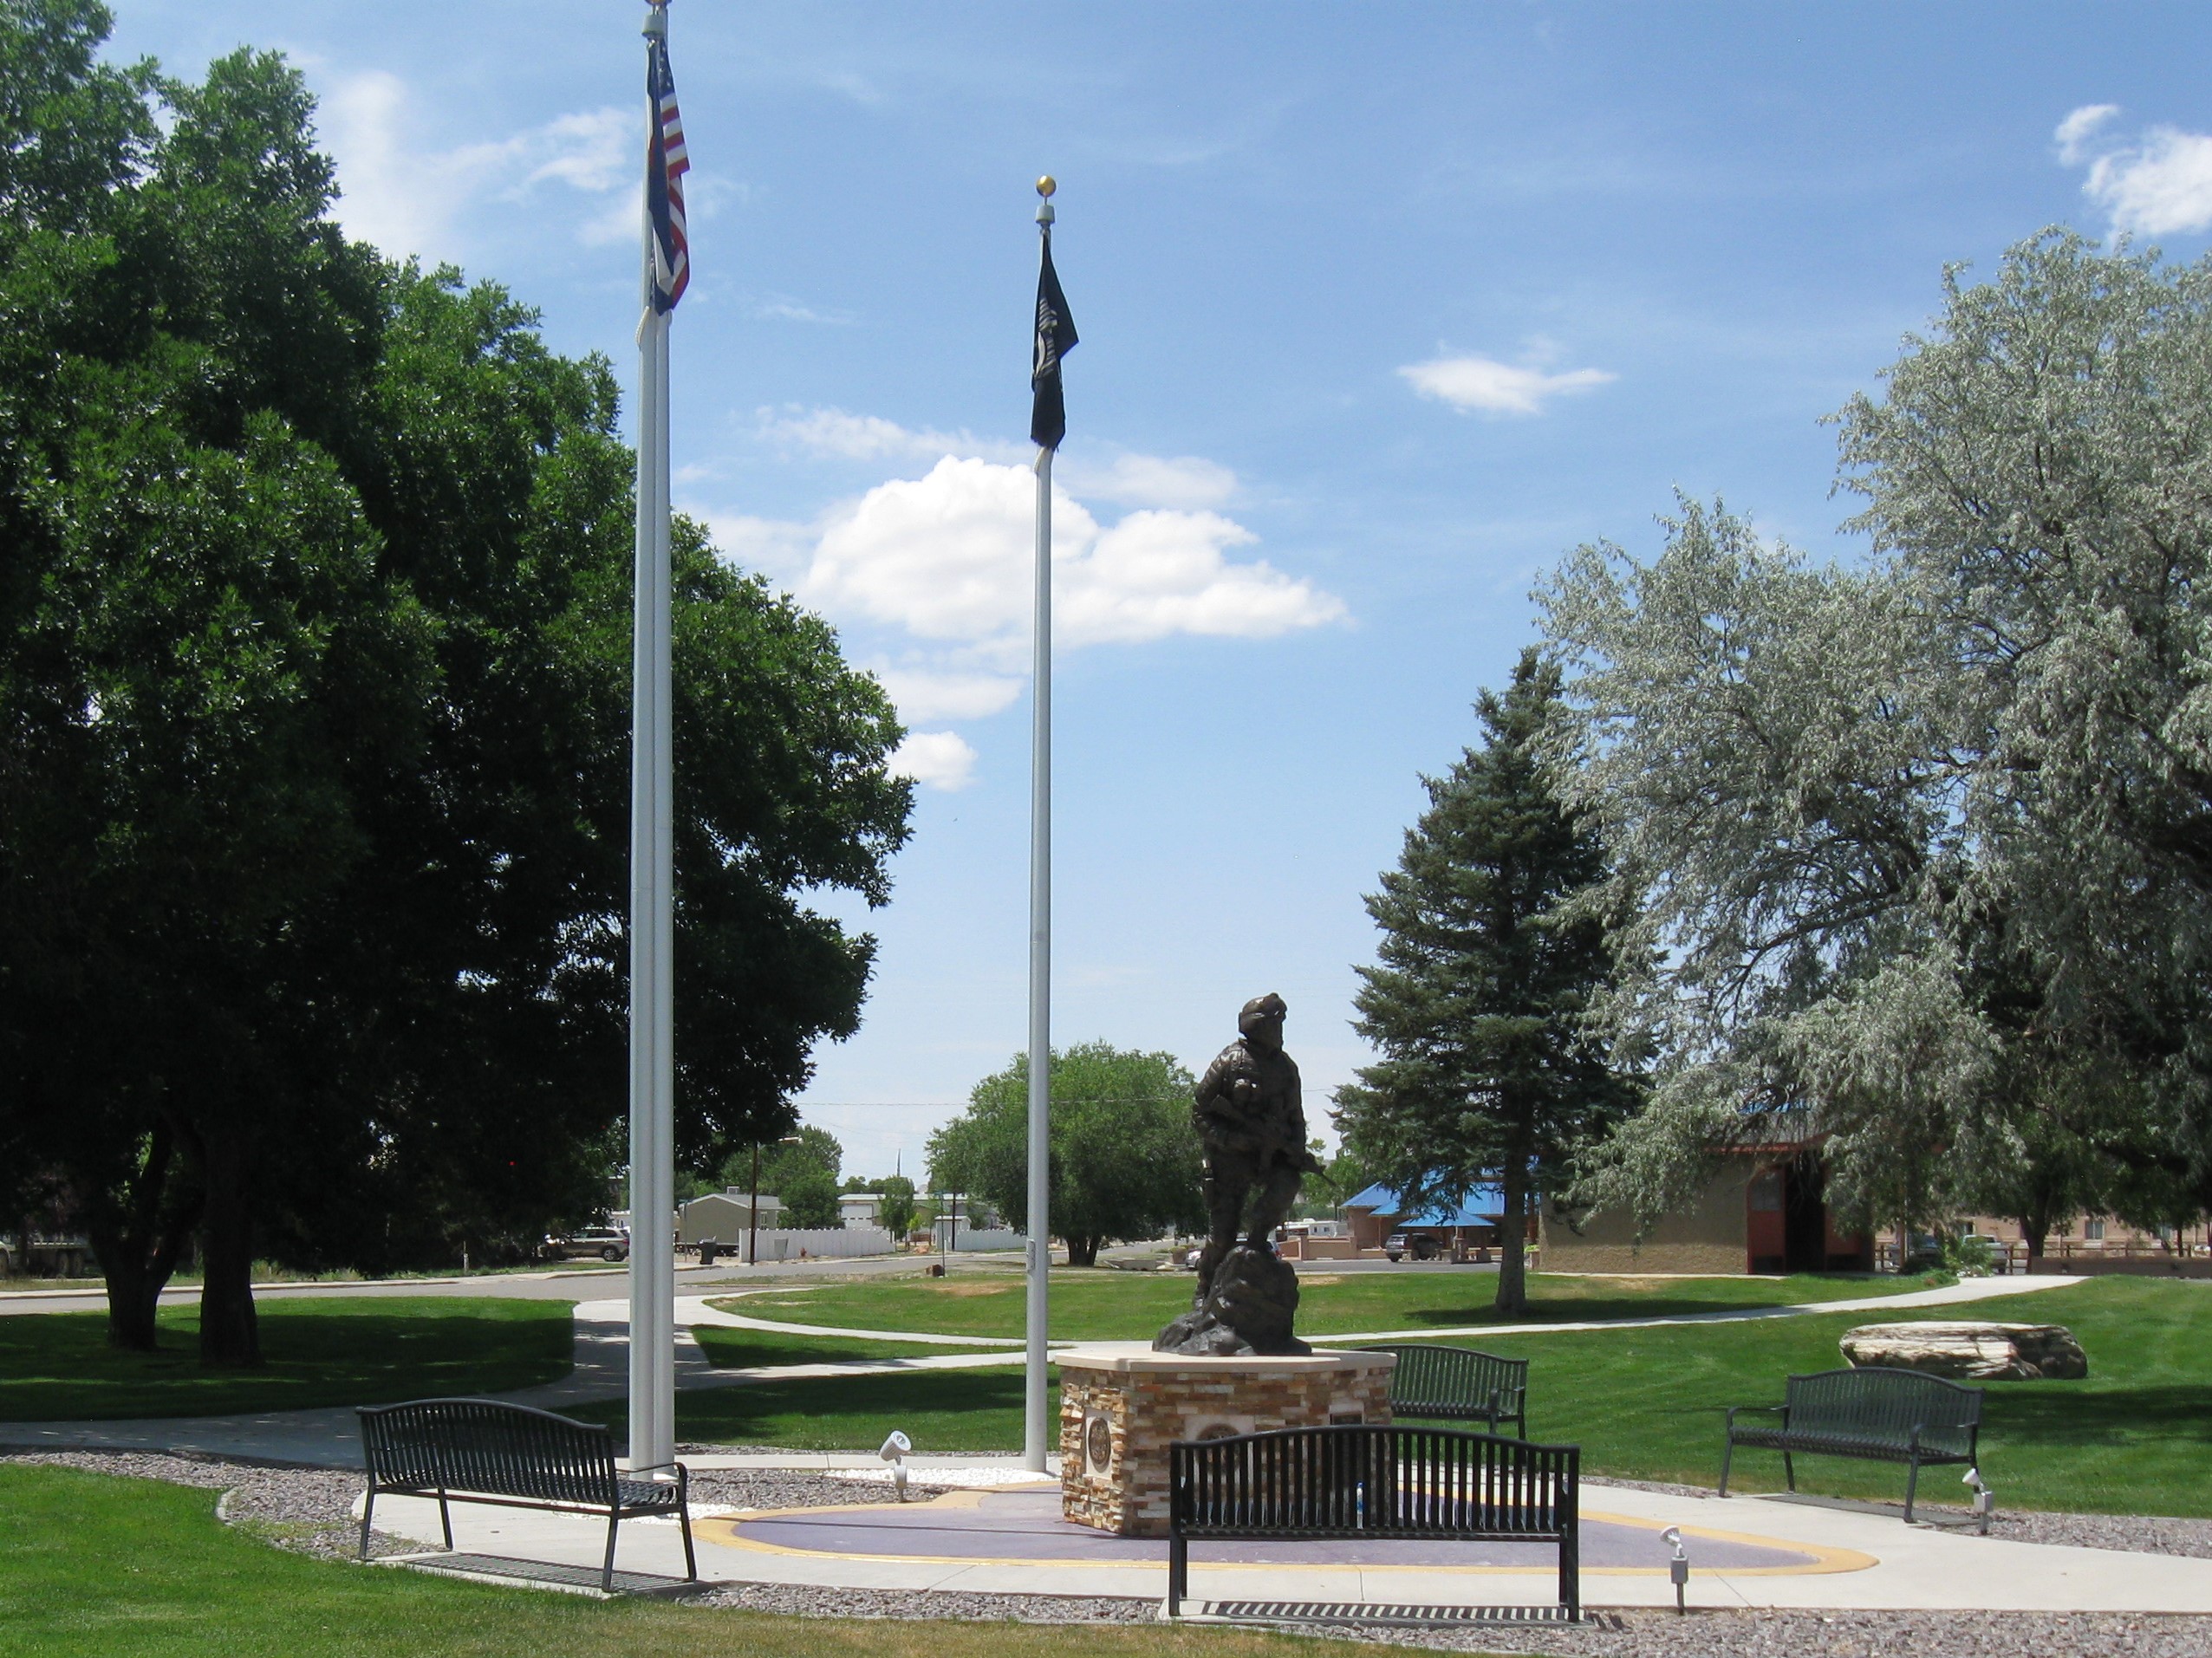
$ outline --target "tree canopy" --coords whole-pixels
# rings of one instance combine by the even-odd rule
[[[1050,1081],[1050,1226],[1067,1243],[1070,1265],[1095,1265],[1098,1247],[1108,1242],[1153,1237],[1170,1229],[1192,1232],[1204,1226],[1200,1145],[1190,1116],[1194,1079],[1171,1055],[1122,1050],[1094,1041],[1051,1053]],[[932,1135],[928,1147],[930,1180],[938,1190],[969,1193],[985,1200],[1018,1230],[1027,1230],[1027,1057],[1018,1055],[1009,1066],[975,1085],[967,1110]]]
[[[1504,1216],[1496,1305],[1509,1315],[1525,1309],[1524,1222],[1535,1193],[1564,1194],[1578,1162],[1636,1103],[1633,1070],[1617,1070],[1587,1023],[1591,1005],[1616,976],[1607,918],[1585,901],[1607,875],[1604,850],[1586,824],[1563,809],[1544,774],[1537,743],[1557,705],[1558,673],[1532,649],[1524,653],[1502,697],[1485,689],[1476,706],[1485,737],[1441,777],[1424,779],[1430,806],[1406,834],[1401,860],[1365,903],[1381,933],[1377,965],[1361,968],[1355,1028],[1382,1056],[1337,1093],[1335,1118],[1350,1148],[1415,1208],[1439,1199],[1459,1202],[1479,1183],[1502,1187]]]
[[[91,0],[27,0],[0,15],[0,1167],[66,1184],[94,1232],[120,1341],[151,1343],[152,1296],[196,1228],[205,1265],[202,1352],[221,1361],[256,1356],[249,1276],[255,1256],[374,1268],[445,1258],[458,1237],[518,1235],[603,1200],[609,1136],[623,1109],[631,476],[609,364],[549,353],[530,312],[495,285],[388,263],[330,220],[335,185],[299,76],[271,55],[236,52],[195,85],[97,62],[108,18]],[[788,1128],[814,1041],[855,1029],[874,946],[800,899],[836,887],[881,904],[911,796],[885,764],[901,732],[880,686],[845,666],[827,626],[719,557],[694,523],[674,535],[679,1144],[693,1167]]]
[[[1661,1057],[1652,1110],[1620,1137],[1593,1190],[1653,1211],[1682,1191],[1704,1148],[1765,1131],[1767,1113],[1802,1108],[1824,1135],[1837,1197],[1864,1217],[1916,1219],[1982,1201],[2028,1219],[2102,1199],[2167,1219],[2212,1197],[2212,719],[2205,627],[2212,513],[2212,260],[2179,268],[2053,231],[2014,248],[1987,284],[1947,274],[1942,315],[1888,373],[1884,395],[1855,397],[1839,415],[1843,487],[1863,498],[1864,562],[1823,567],[1761,537],[1722,506],[1685,502],[1649,565],[1605,544],[1578,549],[1541,594],[1548,647],[1565,667],[1567,705],[1550,747],[1564,797],[1602,828],[1618,855],[1613,902],[1636,914],[1642,970],[1607,1008],[1615,1032],[1649,1042]]]

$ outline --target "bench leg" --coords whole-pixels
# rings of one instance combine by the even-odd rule
[[[611,1594],[619,1514],[610,1512],[608,1536],[602,1566],[602,1593]]]
[[[375,1487],[372,1482],[366,1492],[360,1534],[360,1558],[365,1562],[369,1558],[371,1520]]]
[[[680,1518],[686,1557],[687,1581],[696,1582],[698,1577],[687,1504],[680,1510]]]
[[[1578,1528],[1571,1525],[1562,1534],[1559,1551],[1559,1594],[1570,1622],[1578,1622],[1580,1611],[1579,1591]]]
[[[1727,1497],[1734,1447],[1733,1436],[1725,1440],[1723,1459],[1716,1495],[1723,1499]]]
[[[1916,1457],[1910,1460],[1903,1519],[1907,1525],[1912,1524],[1917,1479],[1920,1469],[1919,1460]]]
[[[1795,1492],[1797,1489],[1794,1479],[1793,1459],[1792,1453],[1785,1449],[1783,1455],[1787,1488],[1791,1492]]]
[[[446,1551],[450,1553],[454,1551],[455,1546],[451,1524],[449,1505],[445,1489],[441,1486],[439,1496],[442,1531]]]
[[[1171,1539],[1167,1608],[1169,1619],[1180,1618],[1181,1604],[1187,1588],[1187,1539],[1180,1536],[1173,1536]]]

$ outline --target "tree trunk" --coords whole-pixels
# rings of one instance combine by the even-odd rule
[[[176,1169],[175,1136],[167,1117],[157,1117],[142,1162],[127,1178],[120,1201],[106,1192],[96,1195],[87,1215],[87,1232],[105,1280],[108,1302],[107,1341],[112,1347],[132,1351],[153,1351],[156,1345],[156,1312],[160,1294],[176,1270],[200,1213],[197,1187]]]
[[[1519,1317],[1526,1309],[1526,1175],[1511,1161],[1501,1180],[1504,1213],[1501,1217],[1500,1262],[1494,1310],[1502,1316]]]
[[[244,1141],[231,1129],[207,1135],[205,1144],[205,1192],[201,1237],[203,1271],[199,1345],[201,1363],[209,1367],[255,1367],[260,1364],[257,1317],[251,1290],[253,1252],[250,1157]]]
[[[1102,1239],[1096,1236],[1084,1235],[1071,1235],[1066,1239],[1069,1266],[1094,1267],[1096,1264],[1096,1256]]]

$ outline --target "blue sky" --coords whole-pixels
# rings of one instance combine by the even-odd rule
[[[883,674],[916,734],[904,760],[924,783],[892,906],[869,919],[882,956],[862,1032],[823,1051],[804,1112],[844,1141],[852,1172],[917,1171],[928,1131],[1026,1040],[1028,322],[1035,276],[1034,176],[1058,176],[1057,259],[1083,342],[1066,362],[1070,434],[1061,455],[1055,1037],[1169,1050],[1197,1070],[1229,1036],[1246,998],[1278,990],[1315,1124],[1363,1054],[1348,1021],[1373,936],[1361,904],[1423,802],[1420,783],[1475,738],[1470,704],[1532,636],[1529,587],[1567,547],[1603,536],[1648,554],[1676,489],[1727,501],[1814,553],[1851,557],[1824,415],[1876,377],[1938,305],[1940,273],[2060,222],[2197,257],[2212,226],[2212,12],[2184,5],[976,4],[940,7],[675,0],[671,49],[691,146],[693,277],[673,338],[676,503],[839,626],[851,659]],[[114,55],[153,54],[180,75],[245,42],[290,54],[317,92],[354,233],[501,281],[540,309],[556,349],[606,352],[634,382],[642,7],[624,0],[298,1],[118,0]]]

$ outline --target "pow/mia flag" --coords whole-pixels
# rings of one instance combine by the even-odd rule
[[[1060,360],[1079,340],[1052,263],[1049,233],[1044,238],[1036,309],[1032,375],[1033,406],[1031,435],[1034,442],[1046,450],[1056,450],[1066,431]]]

